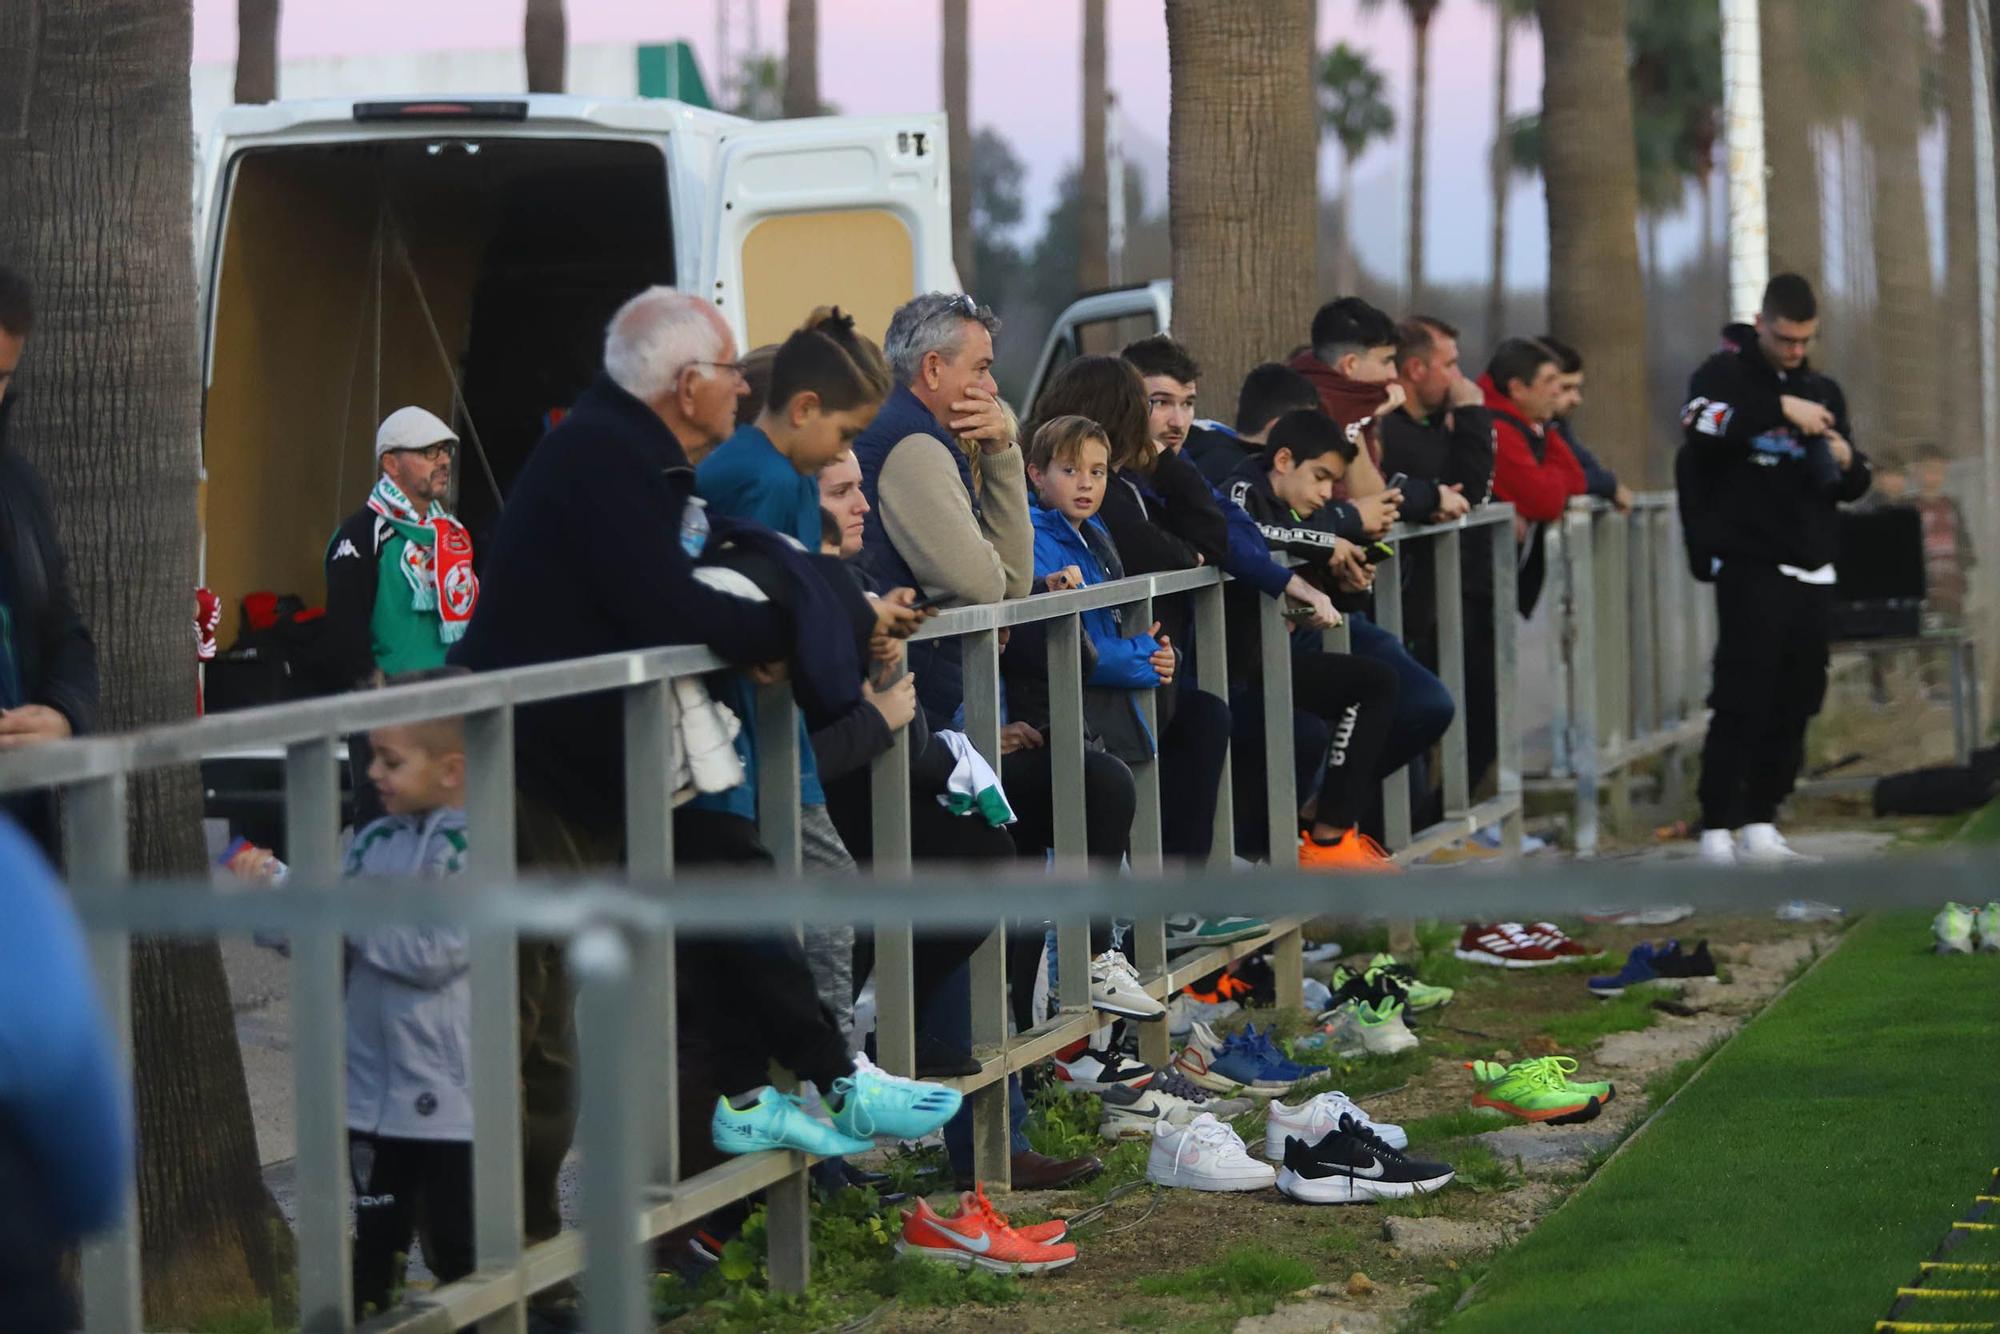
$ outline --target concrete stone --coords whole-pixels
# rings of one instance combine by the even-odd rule
[[[1488,1147],[1501,1161],[1514,1164],[1528,1177],[1560,1175],[1582,1170],[1596,1154],[1616,1145],[1624,1131],[1624,1119],[1607,1122],[1603,1115],[1596,1121],[1575,1126],[1517,1125],[1475,1136],[1473,1142]]]
[[[1707,1047],[1739,1026],[1739,1020],[1728,1016],[1699,1014],[1689,1018],[1663,1016],[1650,1029],[1610,1034],[1601,1040],[1594,1054],[1594,1064],[1604,1069],[1641,1071],[1649,1074],[1700,1054]]]
[[[1234,1327],[1234,1334],[1386,1334],[1395,1328],[1400,1314],[1360,1309],[1353,1305],[1325,1298],[1314,1298],[1281,1306],[1267,1315],[1243,1317]]]
[[[1502,1229],[1492,1224],[1440,1217],[1412,1217],[1390,1216],[1384,1219],[1385,1238],[1410,1259],[1437,1258],[1485,1252],[1498,1247],[1505,1239]]]

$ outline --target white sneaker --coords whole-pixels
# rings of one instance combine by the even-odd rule
[[[1091,963],[1091,996],[1093,1008],[1142,1020],[1157,1020],[1167,1015],[1166,1006],[1146,993],[1133,967],[1122,953],[1114,949],[1101,953]]]
[[[1343,1114],[1364,1126],[1390,1147],[1400,1150],[1408,1147],[1408,1136],[1399,1125],[1373,1122],[1365,1112],[1342,1092],[1331,1090],[1294,1107],[1274,1099],[1269,1105],[1263,1156],[1271,1161],[1283,1161],[1286,1138],[1300,1138],[1309,1146],[1316,1144],[1335,1128]]]
[[[1101,1109],[1100,1134],[1105,1140],[1150,1139],[1156,1126],[1167,1119],[1167,1110],[1156,1096],[1147,1092],[1122,1086],[1110,1086],[1100,1093]]]
[[[1974,951],[1975,912],[1954,902],[1947,902],[1933,922],[1935,952],[1939,954],[1962,953],[1969,954]]]
[[[1793,850],[1772,823],[1752,823],[1739,830],[1737,838],[1737,858],[1744,864],[1770,865],[1813,862],[1819,860]]]
[[[1196,1023],[1211,1024],[1240,1012],[1241,1005],[1232,999],[1212,1002],[1197,1000],[1184,991],[1175,995],[1167,1010],[1170,1038],[1183,1038],[1190,1033]]]
[[[1231,1128],[1205,1112],[1184,1127],[1161,1123],[1155,1127],[1146,1170],[1147,1180],[1159,1185],[1209,1191],[1248,1191],[1269,1188],[1275,1183],[1276,1169],[1251,1157],[1244,1142]]]
[[[1111,1088],[1141,1088],[1147,1085],[1155,1075],[1153,1067],[1116,1052],[1097,1049],[1088,1049],[1071,1058],[1054,1057],[1052,1061],[1058,1081],[1079,1092],[1100,1094]]]
[[[1722,829],[1704,829],[1700,843],[1699,858],[1703,863],[1720,866],[1734,866],[1738,861],[1735,836],[1730,831]]]

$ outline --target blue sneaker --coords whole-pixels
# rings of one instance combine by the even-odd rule
[[[1608,998],[1619,996],[1628,987],[1656,980],[1660,976],[1653,965],[1655,958],[1672,950],[1675,943],[1670,941],[1660,948],[1644,941],[1633,947],[1623,968],[1615,975],[1591,977],[1588,981],[1588,989],[1595,997]]]
[[[835,1125],[842,1133],[860,1138],[881,1137],[903,1140],[919,1139],[941,1128],[960,1109],[962,1094],[947,1086],[889,1075],[872,1064],[865,1055],[856,1054],[854,1075],[835,1080],[830,1095],[825,1099]]]
[[[1237,1035],[1222,1039],[1206,1022],[1194,1021],[1187,1046],[1176,1056],[1174,1065],[1182,1074],[1205,1090],[1227,1094],[1240,1087],[1263,1093],[1288,1091],[1295,1080],[1282,1078]]]
[[[1260,1031],[1252,1024],[1246,1028],[1242,1040],[1256,1056],[1263,1060],[1274,1078],[1290,1078],[1294,1083],[1326,1073],[1329,1067],[1322,1065],[1306,1065],[1293,1060],[1274,1040],[1270,1030]]]
[[[711,1137],[716,1150],[731,1154],[746,1154],[772,1149],[792,1149],[823,1157],[866,1152],[875,1148],[870,1140],[849,1136],[809,1115],[795,1099],[767,1085],[759,1089],[752,1104],[738,1108],[727,1098],[718,1098],[711,1124]]]

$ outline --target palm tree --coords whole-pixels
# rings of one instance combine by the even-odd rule
[[[942,74],[943,100],[948,122],[948,146],[954,259],[961,283],[969,290],[977,282],[971,221],[972,173],[972,128],[970,123],[969,74],[969,25],[968,0],[942,0]]]
[[[788,119],[823,114],[819,91],[817,0],[788,0],[787,17],[787,36],[783,112]]]
[[[1358,277],[1352,234],[1353,165],[1372,142],[1392,134],[1395,122],[1394,112],[1384,97],[1385,79],[1362,52],[1342,41],[1322,56],[1316,73],[1322,129],[1336,138],[1342,150],[1339,184],[1340,242],[1336,261],[1335,288],[1340,294],[1354,293]]]
[[[15,415],[16,437],[48,480],[83,612],[99,647],[104,728],[118,731],[192,716],[196,668],[187,633],[196,577],[199,378],[194,322],[189,81],[192,29],[190,0],[43,0],[27,36],[26,84],[11,83],[0,143],[0,249],[37,284],[43,316],[23,368],[27,384]],[[263,1185],[221,955],[214,940],[135,941],[131,965],[145,1305],[151,1327],[197,1327],[272,1299],[290,1274],[290,1235]],[[199,777],[191,766],[133,779],[131,866],[142,877],[205,875]]]
[[[1541,123],[1550,248],[1549,321],[1554,332],[1589,356],[1593,389],[1579,427],[1613,469],[1636,486],[1657,474],[1649,439],[1644,302],[1636,239],[1640,198],[1629,80],[1625,0],[1538,0],[1544,52],[1544,85]]]
[[[1935,293],[1933,288],[1929,231],[1925,215],[1918,151],[1923,115],[1921,53],[1928,37],[1922,9],[1908,0],[1866,0],[1861,33],[1871,57],[1870,93],[1863,101],[1863,125],[1875,169],[1873,242],[1877,292],[1875,327],[1881,368],[1883,443],[1904,449],[1936,439],[1938,423],[1938,384]]]
[[[1533,18],[1533,0],[1489,0],[1494,10],[1496,31],[1495,52],[1495,129],[1490,165],[1492,208],[1489,285],[1486,313],[1486,342],[1490,346],[1500,341],[1505,320],[1507,210],[1514,167],[1509,151],[1508,137],[1512,29],[1519,23]]]
[[[1965,4],[1947,0],[1943,5],[1943,107],[1946,123],[1946,156],[1944,187],[1946,265],[1942,348],[1947,355],[1978,348],[1978,262],[1976,233],[1972,79],[1973,37]],[[1976,374],[1972,392],[1943,394],[1941,444],[1955,456],[1968,457],[1978,454],[1981,401]]]
[[[1081,205],[1077,283],[1081,290],[1095,290],[1109,285],[1109,194],[1106,158],[1106,23],[1105,0],[1083,0],[1083,59]]]
[[[275,101],[278,95],[278,45],[280,0],[238,0],[238,43],[233,100],[238,104],[254,104]]]
[[[566,91],[567,33],[563,0],[526,0],[524,23],[524,50],[528,90],[532,93],[560,93]]]
[[[1798,272],[1819,287],[1824,273],[1823,240],[1817,157],[1811,138],[1814,121],[1813,69],[1808,64],[1800,13],[1801,0],[1761,0],[1761,61],[1768,183],[1767,212],[1771,272]]]
[[[1413,40],[1413,71],[1411,93],[1411,136],[1409,156],[1408,232],[1405,297],[1412,309],[1423,305],[1427,114],[1430,24],[1442,0],[1399,0],[1409,19]],[[1388,0],[1360,0],[1363,12],[1374,11]]]
[[[1203,364],[1203,388],[1215,401],[1231,403],[1248,368],[1304,341],[1314,307],[1317,140],[1310,67],[1299,55],[1313,43],[1314,0],[1263,0],[1251,6],[1233,0],[1166,0],[1171,99],[1169,123],[1169,196],[1176,331]]]

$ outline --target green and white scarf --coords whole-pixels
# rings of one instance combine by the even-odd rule
[[[454,643],[463,636],[477,602],[478,582],[472,568],[472,547],[467,530],[433,500],[427,514],[419,514],[405,494],[385,475],[379,478],[367,502],[368,508],[386,520],[407,540],[400,557],[400,568],[412,591],[412,610],[419,612],[436,611],[440,617],[439,632],[441,642]]]

